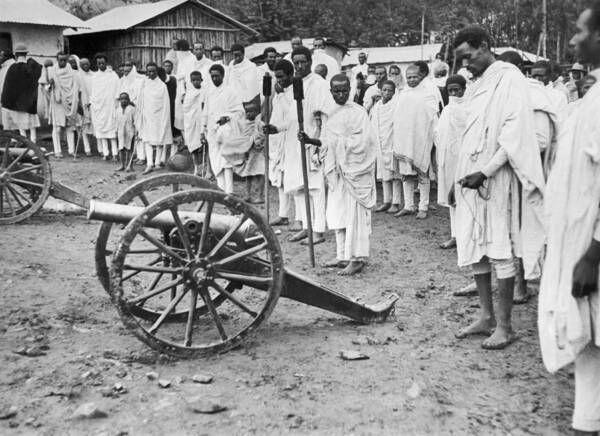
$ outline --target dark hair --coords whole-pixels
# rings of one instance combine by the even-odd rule
[[[466,78],[461,75],[455,74],[457,75],[452,75],[446,79],[446,88],[451,84],[457,84],[463,88],[464,90],[466,87]]]
[[[521,55],[517,52],[512,50],[504,52],[500,55],[499,55],[497,59],[503,61],[510,63],[516,66],[520,69],[522,68],[523,64],[523,59]]]
[[[308,62],[312,62],[312,56],[311,52],[308,48],[304,46],[301,46],[296,48],[292,51],[291,56],[292,62],[295,55],[304,55],[306,58]]]
[[[232,53],[236,51],[240,51],[244,54],[245,53],[245,49],[244,48],[241,44],[236,43],[232,45],[230,50],[231,52]]]
[[[392,70],[392,69],[399,70],[397,71],[401,72],[401,68],[398,65],[394,64],[392,65],[390,65],[389,69],[388,67],[388,72]]]
[[[419,69],[419,71],[422,75],[427,76],[429,73],[429,68],[426,62],[424,61],[417,61],[413,63],[413,65],[418,67]]]
[[[126,98],[130,98],[129,94],[126,92],[122,92],[119,94],[119,98],[124,95],[128,97]]]
[[[155,62],[151,61],[146,64],[146,71],[149,67],[153,67],[152,66],[157,68],[158,71],[158,66]]]
[[[107,61],[107,56],[103,53],[97,53],[94,57],[94,61],[96,62],[100,59],[105,59],[103,60]]]
[[[333,82],[341,82],[343,81],[349,84],[350,86],[350,80],[346,74],[342,73],[338,73],[331,78],[330,83],[331,84],[333,84]]]
[[[69,55],[63,51],[59,51],[56,55],[57,59],[60,56],[66,56],[68,57]]]
[[[395,90],[396,88],[396,84],[391,80],[385,80],[382,85],[382,87],[383,89],[383,86],[388,85],[394,86],[393,87]]]
[[[314,38],[313,41],[313,45],[314,43],[314,41],[319,40],[324,42],[325,44],[325,38],[323,37],[318,36]]]
[[[216,45],[209,50],[212,54],[213,51],[218,51],[222,54],[224,53],[224,49],[220,46]]]
[[[531,69],[538,68],[542,68],[546,69],[547,73],[550,73],[551,66],[550,62],[543,60],[539,60],[532,64]]]
[[[184,39],[178,39],[175,45],[177,51],[188,51],[190,50],[190,46],[188,41]]]
[[[358,74],[357,72],[356,79],[359,80],[365,80],[365,78],[363,74],[361,73],[363,72],[359,72]]]
[[[292,63],[287,60],[283,59],[279,61],[274,65],[273,71],[281,70],[282,71],[286,74],[291,76],[294,72],[294,68]]]
[[[319,64],[315,66],[315,69],[321,67],[327,75],[328,72],[328,68],[327,65],[323,64]]]
[[[456,48],[464,42],[468,43],[471,47],[475,48],[479,48],[481,44],[485,42],[490,50],[493,45],[491,38],[488,33],[484,28],[476,26],[469,26],[460,30],[454,39],[453,43],[453,47]]]
[[[164,61],[163,59],[163,64],[168,63],[172,65],[170,66],[173,66],[173,62],[171,60],[167,59],[165,59]]]
[[[219,64],[213,64],[209,69],[209,73],[211,73],[213,71],[217,71],[222,75],[224,76],[225,75],[225,71],[223,66]]]
[[[277,50],[273,47],[268,47],[264,49],[263,54],[265,56],[266,56],[270,53],[274,53],[277,54]]]
[[[190,78],[194,76],[200,76],[202,79],[202,75],[201,72],[195,70],[190,73]]]

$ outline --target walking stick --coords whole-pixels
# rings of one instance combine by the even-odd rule
[[[312,267],[315,267],[315,263],[312,224],[309,188],[306,155],[306,148],[304,140],[300,140],[300,157],[302,165],[304,194],[307,226],[309,254]],[[303,92],[303,82],[301,77],[294,77],[293,82],[293,92],[296,103],[297,116],[298,120],[299,132],[304,132],[303,105],[302,101],[304,97]]]
[[[269,223],[270,209],[269,186],[269,134],[265,134],[265,140],[264,153],[265,159],[264,182],[264,190],[266,214],[267,223]],[[272,88],[272,76],[267,72],[263,78],[263,95],[265,98],[264,115],[265,113],[264,124],[269,126],[270,120],[270,99]]]
[[[73,161],[77,161],[77,153],[79,145],[81,141],[81,137],[83,130],[83,125],[79,127],[79,128],[77,131],[77,140],[75,148],[73,157]]]

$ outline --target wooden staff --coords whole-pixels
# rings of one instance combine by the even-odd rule
[[[300,156],[302,165],[305,205],[307,225],[308,239],[309,254],[312,267],[315,267],[315,262],[313,237],[309,188],[307,163],[306,158],[306,147],[303,139],[299,141],[300,147]],[[304,132],[303,105],[302,101],[304,97],[303,92],[303,82],[301,77],[294,77],[293,82],[293,92],[296,105],[299,132]]]
[[[265,159],[264,182],[264,190],[266,214],[267,223],[269,223],[270,209],[269,186],[269,134],[265,134],[265,140],[264,153]],[[271,113],[270,104],[270,99],[272,92],[272,77],[267,71],[263,78],[263,95],[265,99],[264,106],[264,124],[269,126]]]

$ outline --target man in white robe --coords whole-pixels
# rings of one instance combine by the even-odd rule
[[[570,363],[575,362],[575,401],[572,423],[576,435],[598,435],[600,429],[600,303],[598,290],[600,255],[600,134],[598,120],[600,109],[600,86],[596,83],[583,98],[578,109],[565,123],[560,134],[556,160],[548,181],[545,208],[546,214],[547,246],[546,257],[540,287],[538,318],[539,335],[543,360],[546,367],[552,374]],[[590,73],[600,79],[600,3],[596,2],[582,13],[577,22],[577,32],[571,41],[580,62],[593,65],[594,70]]]
[[[190,152],[194,163],[194,175],[201,176],[201,170],[203,171],[201,159],[201,153],[205,154],[208,150],[201,150],[205,141],[206,141],[202,124],[203,110],[205,99],[205,90],[202,85],[204,80],[202,75],[199,71],[195,71],[190,74],[192,87],[186,92],[183,104],[184,126],[184,132],[183,130],[185,144]]]
[[[218,186],[227,193],[233,193],[233,167],[221,153],[221,147],[227,136],[232,134],[231,120],[236,120],[245,116],[244,110],[239,94],[232,88],[223,83],[225,72],[224,66],[215,64],[208,70],[214,87],[207,91],[204,110],[202,115],[203,130],[208,143],[210,163],[213,173],[216,178]]]
[[[137,124],[140,138],[145,147],[147,165],[143,174],[147,174],[153,171],[159,162],[162,155],[162,147],[173,143],[170,119],[170,108],[168,91],[165,83],[158,78],[158,65],[152,62],[147,64],[146,68],[147,76],[142,83],[138,100],[138,119]]]
[[[393,117],[396,111],[397,98],[395,85],[393,81],[388,80],[383,82],[381,93],[382,97],[373,107],[370,113],[371,127],[376,141],[378,154],[377,157],[377,178],[382,180],[383,198],[383,203],[374,210],[376,212],[384,212],[395,214],[399,212],[402,199],[402,185],[401,176],[398,170],[398,164],[397,160],[394,156],[394,151],[393,142],[394,138],[393,131]]]
[[[484,349],[503,349],[515,340],[511,319],[515,278],[515,256],[523,259],[526,280],[539,274],[538,264],[543,247],[543,233],[541,227],[541,208],[544,179],[541,159],[535,135],[532,106],[530,100],[527,81],[518,68],[506,62],[496,61],[491,51],[490,37],[484,29],[477,27],[466,27],[458,33],[454,42],[457,56],[468,58],[468,67],[478,79],[472,84],[467,93],[467,117],[458,158],[454,189],[450,196],[456,199],[456,234],[458,265],[472,267],[480,298],[481,313],[479,319],[455,335],[461,339],[471,335],[491,335],[481,344]],[[492,300],[491,265],[495,268],[498,279],[499,302],[495,317]]]
[[[77,113],[81,95],[79,75],[68,62],[68,55],[63,53],[58,53],[56,64],[45,69],[46,74],[42,74],[40,81],[42,88],[48,95],[49,106],[48,121],[53,126],[52,135],[52,139],[55,157],[62,158],[61,141],[61,130],[65,130],[68,147],[68,153],[73,156],[75,152],[75,133],[77,129],[81,124],[81,115]]]
[[[351,98],[353,101],[357,91],[357,76],[360,72],[363,77],[367,78],[369,66],[367,62],[367,53],[363,51],[358,53],[358,64],[352,67],[350,74],[351,86]]]
[[[176,45],[177,67],[176,80],[177,78],[177,92],[175,102],[175,111],[174,126],[183,132],[183,113],[182,106],[186,91],[190,84],[189,79],[191,72],[196,70],[195,66],[196,58],[190,50],[190,46],[187,40],[182,39],[178,41]]]
[[[431,92],[423,83],[425,79],[419,73],[419,66],[412,65],[407,68],[406,74],[408,87],[399,94],[395,112],[393,129],[394,139],[394,155],[398,160],[398,171],[403,177],[404,207],[394,216],[403,217],[416,214],[416,219],[423,219],[427,218],[430,196],[430,180],[431,158],[435,128],[438,120],[437,111]],[[418,209],[415,203],[415,191],[418,187],[419,193],[419,200]]]
[[[95,60],[98,70],[92,77],[92,86],[90,100],[90,109],[92,121],[95,131],[95,135],[100,144],[99,149],[102,148],[103,160],[108,160],[112,149],[113,159],[118,160],[116,113],[118,101],[118,82],[119,78],[115,72],[107,69],[107,59],[105,55],[100,54],[95,56]]]
[[[290,41],[291,49],[284,57],[284,59],[289,61],[293,63],[292,60],[292,53],[295,49],[303,46],[303,42],[301,38],[298,36],[293,36]]]
[[[312,71],[315,72],[315,68],[319,65],[326,65],[327,73],[325,79],[329,82],[332,77],[340,73],[340,66],[336,59],[329,55],[325,51],[325,41],[323,37],[318,37],[313,39],[312,67]]]
[[[438,204],[449,208],[451,238],[439,245],[441,249],[448,249],[456,247],[455,214],[455,204],[448,204],[448,197],[454,181],[459,150],[466,121],[466,105],[463,97],[466,90],[466,79],[460,75],[454,75],[447,78],[446,86],[449,97],[449,103],[443,110],[436,128],[434,139],[436,150],[436,159],[438,168],[437,177],[438,186],[437,193]]]
[[[422,61],[416,61],[413,65],[417,66],[419,70],[420,86],[426,90],[428,94],[428,103],[436,110],[439,115],[444,105],[443,99],[440,90],[434,81],[433,77],[430,75],[430,71],[428,66],[426,62]],[[408,70],[407,75],[408,77]]]
[[[363,270],[369,254],[369,239],[371,232],[371,210],[376,202],[375,171],[377,148],[368,115],[363,107],[353,102],[349,102],[350,82],[346,74],[338,74],[331,79],[331,90],[336,106],[330,113],[321,139],[307,137],[304,132],[299,132],[299,137],[309,144],[321,147],[320,153],[324,156],[323,165],[328,184],[327,220],[329,228],[334,229],[336,234],[336,259],[325,264],[326,267],[344,267],[339,275],[353,275]]]
[[[381,98],[381,90],[384,82],[388,80],[386,67],[382,66],[377,66],[375,69],[376,84],[369,87],[366,91],[364,95],[363,107],[369,112],[376,102],[377,103]]]
[[[231,48],[233,59],[229,64],[225,78],[225,84],[236,92],[243,102],[248,102],[252,100],[261,93],[262,85],[262,76],[260,71],[256,65],[245,56],[245,50],[243,46],[239,44],[233,44]]]
[[[531,72],[531,78],[540,82],[544,85],[549,95],[554,106],[554,111],[559,118],[559,121],[562,121],[563,116],[566,112],[568,101],[567,94],[555,87],[553,82],[550,80],[551,76],[551,64],[547,61],[537,61],[532,65]]]
[[[91,118],[90,107],[90,103],[92,80],[93,73],[90,68],[90,61],[86,58],[81,58],[77,63],[78,67],[77,72],[80,84],[80,102],[83,113],[81,116],[81,127],[80,131],[86,156],[92,156],[91,150],[90,136],[93,136],[94,132]],[[73,58],[79,59],[74,55],[69,56],[69,61],[71,64]]]

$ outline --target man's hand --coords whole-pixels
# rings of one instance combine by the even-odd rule
[[[448,197],[448,204],[453,207],[456,205],[455,190],[455,185],[453,184],[449,192]]]
[[[313,145],[317,147],[321,147],[321,142],[319,139],[307,137],[309,136],[303,131],[299,131],[298,134],[298,140],[306,145]]]
[[[572,296],[576,298],[581,298],[598,291],[598,278],[600,259],[600,242],[592,239],[592,243],[584,255],[576,264],[573,273]]]
[[[218,125],[223,125],[230,121],[230,118],[226,116],[222,116],[217,122]]]
[[[477,189],[482,186],[483,182],[487,179],[487,176],[481,172],[477,172],[468,175],[458,181],[462,187],[465,187],[471,189]]]
[[[273,134],[277,134],[278,132],[277,128],[273,125],[269,124],[263,126],[263,133],[266,135]]]

